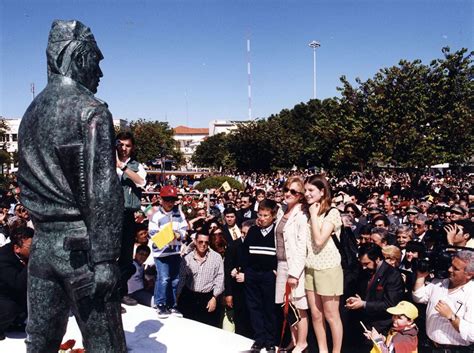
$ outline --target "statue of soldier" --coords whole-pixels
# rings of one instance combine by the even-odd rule
[[[29,106],[19,127],[19,166],[18,179],[21,190],[21,201],[28,210],[35,228],[28,273],[28,299],[27,352],[57,352],[66,330],[69,310],[73,311],[82,334],[84,347],[87,352],[127,352],[122,324],[117,283],[119,276],[117,261],[119,255],[123,212],[123,194],[116,172],[115,143],[112,117],[106,103],[94,97],[102,74],[99,64],[103,57],[89,28],[78,21],[65,21],[57,20],[52,23],[47,49],[48,84]]]

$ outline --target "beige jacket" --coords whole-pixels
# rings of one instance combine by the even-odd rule
[[[302,209],[299,203],[292,211],[283,229],[283,235],[285,247],[285,251],[288,267],[288,275],[299,279],[299,283],[295,294],[297,297],[304,296],[304,275],[306,254],[307,248],[306,246],[308,237],[310,237],[310,229],[307,214]],[[276,222],[276,229],[283,216],[283,212],[278,218]]]

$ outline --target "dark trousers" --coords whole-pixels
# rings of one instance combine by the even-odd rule
[[[440,345],[430,340],[428,342],[430,347],[429,348],[429,352],[432,353],[470,353],[474,352],[474,344],[473,344],[469,346],[464,346],[444,345]],[[428,352],[428,349],[423,351]]]
[[[192,291],[185,286],[184,287],[179,297],[178,306],[178,310],[182,313],[184,318],[193,320],[209,325],[216,327],[219,327],[219,320],[220,316],[219,311],[220,306],[217,300],[216,309],[212,312],[208,312],[207,305],[209,301],[213,296],[213,292],[204,293],[200,293]]]
[[[233,294],[233,307],[234,315],[235,333],[239,334],[252,339],[254,335],[251,324],[251,322],[248,308],[245,293],[245,287],[243,283],[239,283],[234,286],[232,296]]]
[[[22,306],[13,300],[9,298],[0,297],[0,333],[5,332],[11,325],[16,323],[16,321],[22,318],[26,320],[26,303]]]
[[[254,338],[257,343],[265,345],[275,345],[276,339],[275,290],[275,285],[276,277],[273,271],[255,271],[249,268],[245,273],[245,291],[249,313],[254,333]]]
[[[134,211],[130,210],[126,210],[124,213],[123,222],[122,235],[121,252],[118,261],[120,272],[120,294],[123,298],[123,296],[127,295],[128,291],[127,283],[130,278],[135,272],[135,267],[133,264],[133,252],[135,237],[136,223],[135,225]]]

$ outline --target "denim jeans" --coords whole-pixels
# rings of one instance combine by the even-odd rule
[[[171,308],[176,307],[176,292],[179,280],[179,273],[181,258],[179,254],[162,257],[158,257],[154,259],[155,261],[157,273],[157,279],[155,283],[154,296],[155,304],[158,306],[166,305]]]

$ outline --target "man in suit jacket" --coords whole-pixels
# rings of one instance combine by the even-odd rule
[[[224,221],[223,230],[225,239],[228,245],[228,247],[232,246],[233,242],[241,237],[241,231],[237,222],[237,212],[233,207],[229,207],[224,210]]]
[[[251,197],[249,194],[245,193],[241,195],[241,208],[237,211],[236,216],[237,214],[237,221],[238,225],[241,225],[244,221],[252,219],[257,219],[257,212],[253,209],[253,205],[251,201]]]
[[[31,228],[23,227],[14,230],[10,236],[11,242],[0,248],[0,340],[5,339],[4,332],[16,322],[20,323],[26,319],[27,305],[27,264],[34,231]]]
[[[255,220],[247,220],[242,224],[241,237],[236,239],[227,248],[224,261],[225,285],[225,301],[228,309],[233,309],[235,328],[235,333],[242,335],[249,338],[253,338],[253,332],[250,320],[245,294],[245,270],[247,258],[244,243],[245,237],[249,228],[255,224]]]
[[[358,321],[361,320],[370,330],[369,326],[376,328],[379,333],[386,334],[390,328],[392,323],[391,316],[385,309],[394,306],[403,300],[404,290],[404,286],[402,278],[398,270],[390,265],[385,261],[380,247],[372,243],[368,243],[361,246],[359,250],[359,262],[362,268],[358,283],[359,287],[356,295],[348,298],[345,306],[356,315],[352,317]],[[364,340],[360,343],[370,344],[369,341],[363,339],[362,331],[361,329],[355,337]],[[362,328],[357,323],[355,327]]]

